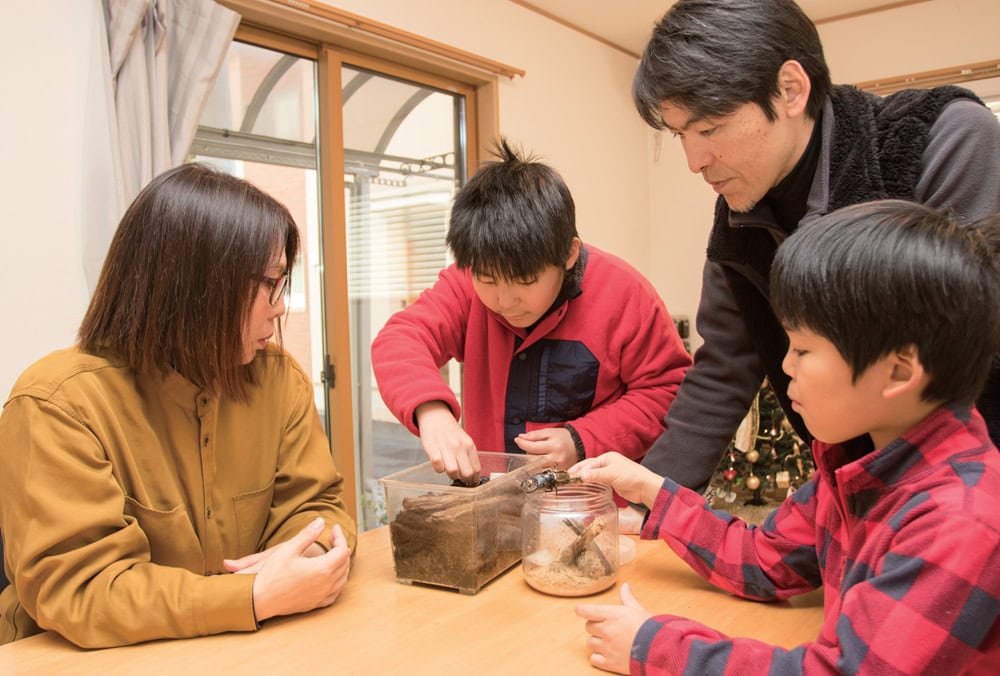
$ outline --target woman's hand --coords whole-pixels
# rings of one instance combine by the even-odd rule
[[[335,602],[348,578],[351,552],[339,525],[334,525],[330,534],[331,550],[318,555],[309,555],[312,547],[322,549],[315,541],[325,528],[323,518],[317,518],[291,539],[255,556],[260,557],[245,568],[235,570],[236,574],[256,574],[253,585],[253,602],[257,622],[271,617],[299,613],[330,605]]]
[[[230,572],[237,573],[257,573],[262,565],[264,560],[271,556],[280,545],[275,545],[263,551],[259,552],[237,559],[223,559],[223,567]],[[326,550],[316,542],[313,542],[302,555],[308,558],[324,554]]]
[[[623,583],[620,593],[622,605],[618,606],[589,604],[577,606],[576,614],[586,620],[585,629],[590,636],[587,641],[591,664],[597,668],[622,674],[629,674],[631,648],[635,638],[642,625],[651,615],[635,598],[628,583]]]

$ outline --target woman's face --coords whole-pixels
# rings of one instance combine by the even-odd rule
[[[243,342],[244,346],[243,363],[248,364],[253,360],[258,350],[265,349],[267,342],[274,336],[275,326],[275,320],[282,316],[286,311],[285,300],[285,294],[281,293],[273,305],[270,300],[272,286],[267,283],[261,283],[256,292],[243,334]],[[284,251],[280,255],[273,258],[272,262],[264,272],[264,276],[271,278],[280,278],[286,273],[287,261]]]

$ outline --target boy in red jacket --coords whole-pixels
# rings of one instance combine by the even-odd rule
[[[790,378],[789,397],[815,439],[816,474],[757,527],[707,507],[701,496],[613,453],[587,460],[570,469],[586,480],[609,484],[625,498],[651,507],[641,537],[662,539],[702,576],[729,592],[754,600],[780,600],[824,585],[824,625],[816,640],[789,650],[750,639],[731,638],[694,621],[671,615],[650,616],[623,584],[621,606],[583,605],[576,610],[585,620],[592,665],[621,673],[802,673],[901,674],[1000,673],[1000,458],[974,405],[1000,343],[1000,219],[965,227],[924,206],[896,200],[848,206],[801,227],[780,246],[771,273],[770,300],[791,341],[782,366]]]
[[[573,198],[559,174],[544,164],[520,156],[502,139],[498,146],[498,160],[484,165],[455,196],[447,238],[456,262],[441,272],[439,280],[410,306],[392,316],[372,343],[372,364],[382,398],[401,423],[418,436],[435,470],[466,482],[476,482],[480,472],[477,450],[543,455],[561,469],[614,448],[638,460],[664,429],[664,417],[691,360],[663,303],[651,284],[626,262],[581,241],[577,233]],[[463,363],[463,410],[439,369],[452,358]]]

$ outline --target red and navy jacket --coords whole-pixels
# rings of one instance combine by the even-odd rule
[[[818,467],[815,476],[791,496],[757,528],[723,512],[709,510],[701,496],[667,479],[643,528],[642,537],[663,539],[702,576],[720,588],[751,600],[780,600],[824,585],[824,624],[816,641],[788,650],[751,639],[731,638],[690,619],[663,614],[646,620],[632,644],[631,673],[912,674],[1000,674],[1000,457],[990,440],[982,417],[969,406],[941,407],[894,442],[859,457],[845,445],[812,444]]]
[[[513,439],[525,430],[568,425],[588,457],[614,449],[632,458],[640,458],[664,429],[664,417],[691,362],[664,303],[648,281],[623,260],[590,246],[583,248],[573,276],[578,281],[563,295],[566,299],[528,331],[513,326],[482,303],[474,291],[470,269],[444,268],[434,286],[424,291],[413,304],[392,316],[372,343],[372,363],[381,396],[391,412],[414,434],[419,434],[413,419],[417,406],[436,399],[445,402],[481,451],[520,452]],[[440,368],[452,358],[463,363],[463,410],[451,388],[442,380]]]

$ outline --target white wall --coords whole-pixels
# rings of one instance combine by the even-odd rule
[[[896,9],[820,25],[820,33],[834,82],[852,83],[945,68],[978,62],[1000,59],[1000,3],[995,0],[935,0],[901,7]]]
[[[439,0],[416,2],[412,0],[326,0],[326,4],[525,70],[525,78],[500,79],[500,130],[562,173],[576,201],[578,227],[583,239],[625,258],[644,271],[648,266],[649,201],[645,149],[647,133],[631,102],[630,87],[636,59],[506,0]]]
[[[107,146],[107,136],[93,130],[94,111],[104,106],[106,91],[96,74],[101,63],[95,61],[103,30],[99,1],[53,0],[42,3],[6,3],[0,14],[0,81],[5,89],[0,102],[0,210],[0,287],[3,291],[4,323],[0,339],[0,401],[4,400],[18,374],[34,360],[52,350],[72,344],[89,297],[83,259],[90,240],[84,236],[83,223],[101,189],[95,190],[94,160]]]

